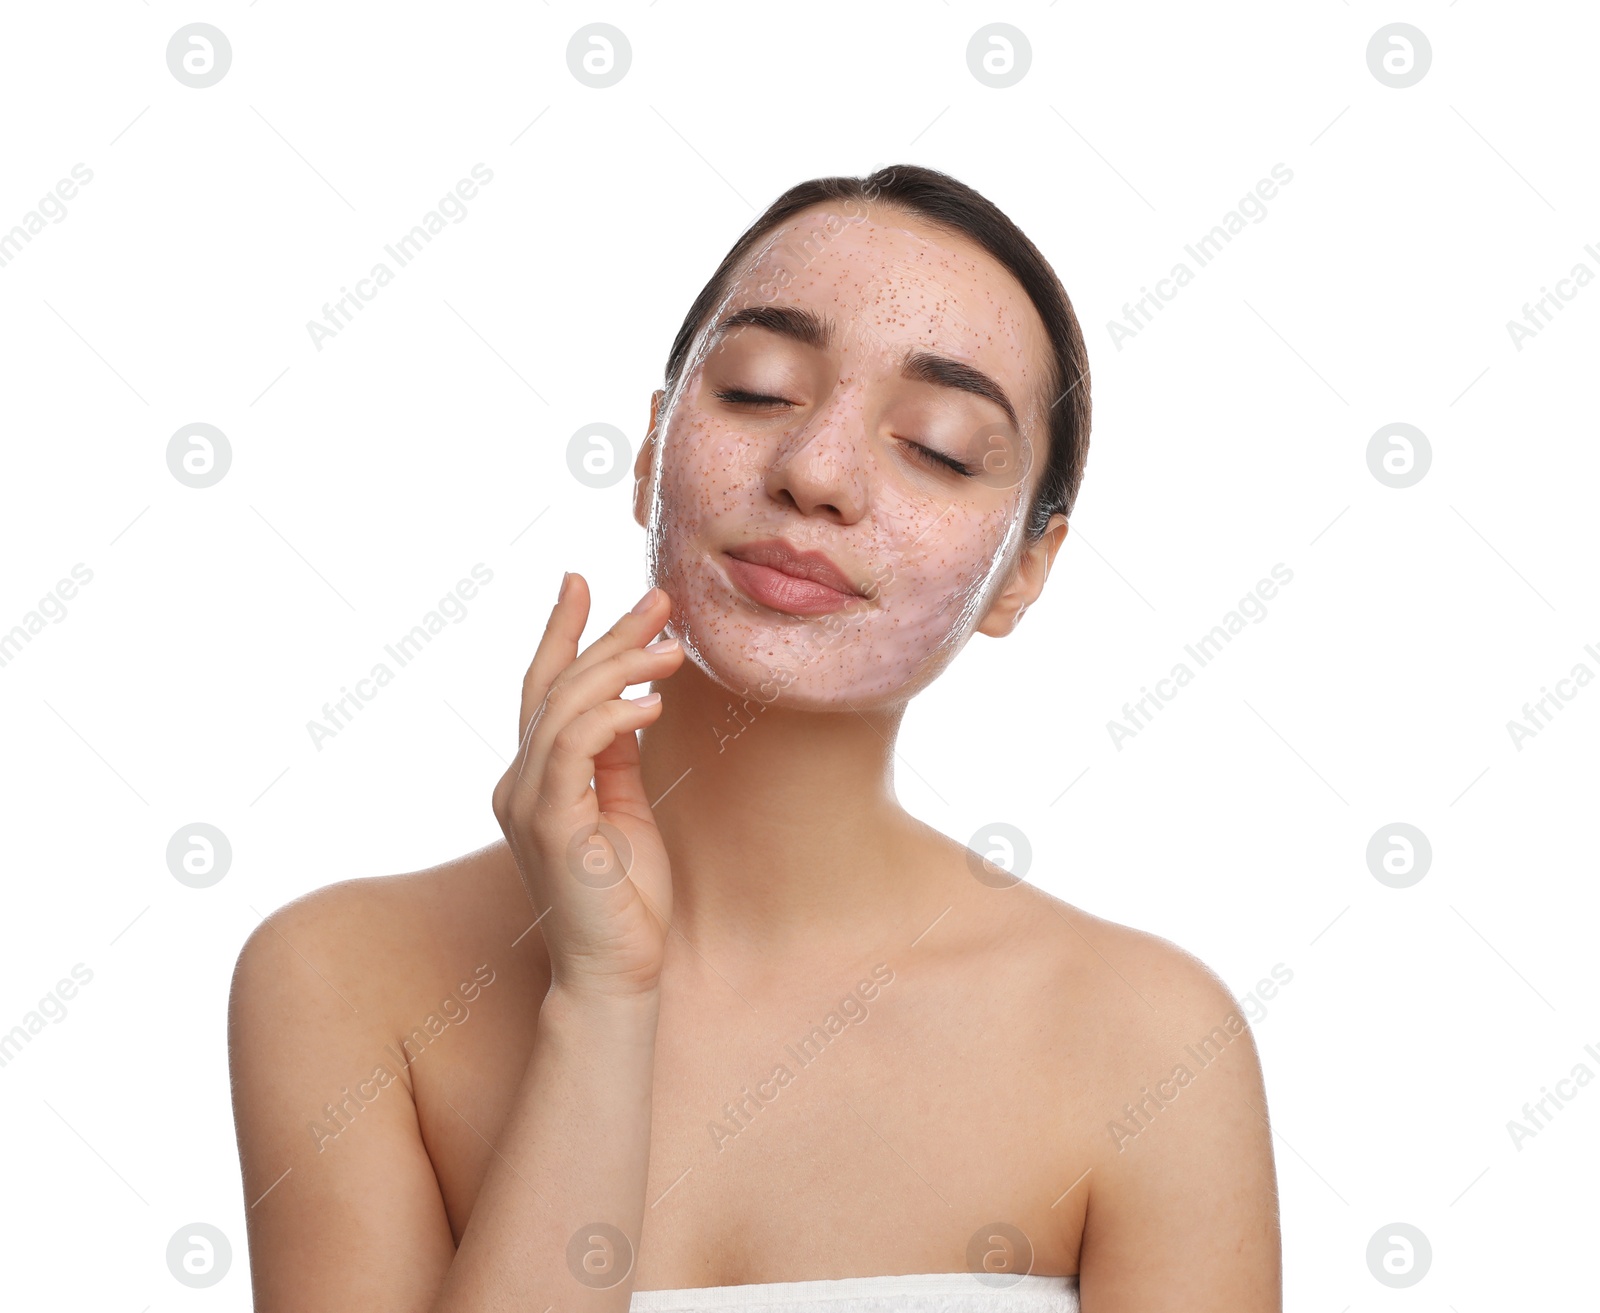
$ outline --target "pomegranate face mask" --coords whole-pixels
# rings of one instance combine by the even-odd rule
[[[1044,372],[1051,357],[1044,328],[1024,290],[1003,266],[969,240],[894,211],[849,202],[807,210],[770,236],[711,313],[657,419],[657,443],[648,488],[647,545],[650,580],[673,597],[669,628],[706,674],[739,696],[813,710],[843,711],[902,701],[931,681],[964,645],[1014,565],[1047,431]]]

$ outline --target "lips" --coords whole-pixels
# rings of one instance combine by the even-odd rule
[[[728,551],[726,570],[731,580],[752,599],[771,608],[795,615],[820,615],[839,610],[864,595],[832,561],[820,552],[798,552],[782,541],[774,539],[740,545]]]

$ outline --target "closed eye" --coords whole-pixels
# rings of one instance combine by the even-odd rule
[[[975,472],[971,466],[918,443],[907,441],[906,446],[926,463],[932,464],[942,468],[946,468],[964,477],[971,478]]]
[[[970,465],[918,443],[907,440],[904,444],[921,463],[938,469],[951,471],[967,478],[972,478],[975,472]],[[766,394],[755,393],[739,389],[717,389],[712,393],[717,399],[727,404],[766,407],[792,407],[797,404],[786,399]]]
[[[742,405],[791,406],[796,404],[785,399],[764,394],[759,394],[737,389],[720,389],[712,393],[716,398],[729,404]]]

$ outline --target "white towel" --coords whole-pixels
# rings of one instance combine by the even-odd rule
[[[1080,1313],[1077,1276],[1008,1275],[980,1276],[966,1272],[863,1277],[633,1292],[629,1313],[734,1313],[748,1309],[768,1313]]]

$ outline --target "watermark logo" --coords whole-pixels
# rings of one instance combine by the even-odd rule
[[[1431,1245],[1426,1236],[1419,1228],[1408,1223],[1396,1222],[1379,1228],[1369,1240],[1366,1251],[1367,1265],[1374,1278],[1386,1286],[1400,1288],[1416,1285],[1425,1277],[1431,1265]]]
[[[177,430],[169,440],[166,449],[166,462],[171,475],[184,486],[197,489],[208,488],[220,482],[231,468],[231,445],[225,434],[216,426],[205,423],[192,423]]]
[[[613,486],[622,479],[631,466],[633,457],[628,437],[616,426],[605,423],[592,423],[579,428],[569,440],[566,451],[567,466],[574,478],[585,486],[598,489]]]
[[[621,830],[605,820],[600,820],[596,825],[581,827],[572,837],[567,846],[566,862],[569,872],[581,883],[591,888],[604,889],[613,887],[626,878],[632,864],[631,845]]]
[[[1425,434],[1417,427],[1406,423],[1392,423],[1379,428],[1369,440],[1366,450],[1366,463],[1373,477],[1386,486],[1395,489],[1409,488],[1420,482],[1431,466],[1431,445]]]
[[[631,66],[631,46],[625,35],[615,27],[601,22],[582,27],[571,36],[566,49],[567,66],[573,77],[585,86],[598,89],[613,86],[622,80]]]
[[[1432,858],[1431,842],[1419,827],[1403,822],[1395,822],[1380,829],[1371,836],[1366,851],[1367,866],[1374,879],[1391,888],[1409,888],[1419,883],[1430,870]]]
[[[969,40],[966,51],[966,60],[970,72],[977,81],[990,88],[1006,88],[1016,85],[1025,77],[1031,65],[1031,45],[1024,33],[1009,24],[993,23],[977,30]]]
[[[216,1285],[226,1276],[231,1266],[232,1255],[231,1244],[220,1229],[208,1223],[194,1222],[179,1228],[168,1242],[166,1253],[167,1266],[175,1279],[185,1286],[203,1288]]]
[[[967,857],[969,868],[978,881],[990,887],[1003,889],[1012,887],[1024,879],[1032,861],[1031,844],[1021,828],[1006,822],[995,822],[978,829],[969,841]]]
[[[990,1288],[1001,1289],[1015,1286],[1022,1277],[1030,1274],[1034,1261],[1034,1249],[1028,1237],[1020,1228],[1005,1222],[993,1222],[978,1229],[969,1240],[967,1248],[967,1267],[980,1283]]]
[[[166,858],[169,871],[178,882],[195,889],[213,887],[224,878],[231,866],[231,844],[226,835],[216,826],[201,822],[195,822],[176,831],[167,844]]]
[[[1027,437],[1015,434],[1008,424],[995,423],[983,426],[973,434],[963,455],[968,464],[974,466],[973,480],[995,489],[1015,488],[1024,481],[1033,466],[1033,446]]]
[[[225,34],[215,27],[204,23],[194,23],[181,28],[172,35],[166,49],[166,62],[173,76],[181,83],[193,89],[206,89],[221,81],[231,67],[231,45]]]
[[[1431,66],[1431,45],[1425,34],[1415,27],[1405,23],[1394,23],[1381,28],[1372,35],[1366,49],[1366,62],[1374,78],[1385,86],[1396,89],[1408,88],[1421,81]]]
[[[566,1251],[569,1271],[584,1286],[594,1289],[610,1289],[626,1278],[631,1271],[634,1257],[632,1244],[619,1228],[604,1222],[595,1222],[579,1228],[570,1239]]]

